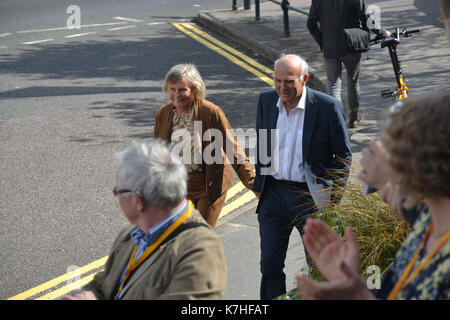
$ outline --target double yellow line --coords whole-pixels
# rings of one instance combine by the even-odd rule
[[[12,297],[8,298],[8,300],[25,300],[35,296],[39,296],[34,300],[53,300],[75,289],[72,284],[72,280],[77,280],[77,284],[81,287],[90,282],[98,271],[83,277],[80,275],[86,274],[102,267],[106,262],[108,256],[106,256],[78,269],[67,273],[44,283],[26,291]],[[44,293],[49,290],[51,292]],[[65,281],[65,285],[61,286],[62,285]]]
[[[83,286],[91,281],[97,272],[101,271],[109,256],[105,256],[76,270],[69,272],[12,297],[7,300],[24,300],[28,299],[43,300],[52,300],[66,294],[74,289],[73,280],[76,279],[76,285]],[[273,71],[251,58],[197,28],[193,23],[173,23],[172,26],[219,54],[248,71],[272,87],[274,86],[273,77]],[[241,181],[228,190],[224,208],[223,208],[219,218],[224,216],[255,199],[255,195],[250,191],[243,192],[245,188]],[[237,198],[232,201],[228,203],[232,198]]]
[[[250,57],[238,51],[231,47],[199,29],[192,23],[172,23],[172,26],[214,51],[246,70],[250,72],[272,87],[274,87],[273,72],[271,69],[266,67]]]
[[[26,291],[9,298],[7,300],[24,300],[36,297],[34,300],[53,300],[66,294],[74,289],[73,280],[76,280],[76,284],[80,287],[84,286],[92,280],[97,272],[101,271],[109,256],[105,256],[76,270],[72,271],[41,284]],[[247,191],[247,192],[225,206],[224,207],[220,215],[222,217],[251,201],[255,198],[253,192]],[[241,181],[228,190],[226,200],[226,204],[231,199],[244,190],[245,187]]]

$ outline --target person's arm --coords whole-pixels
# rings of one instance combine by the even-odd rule
[[[250,164],[249,160],[244,151],[242,147],[238,144],[237,139],[222,109],[217,109],[216,112],[215,122],[214,126],[219,129],[222,133],[224,146],[222,147],[226,155],[228,160],[234,169],[242,183],[250,190],[252,190],[254,182],[255,174]]]
[[[105,279],[106,275],[110,272],[114,262],[117,262],[115,255],[116,249],[127,239],[129,239],[131,232],[136,226],[130,225],[129,226],[121,230],[119,234],[115,240],[112,246],[111,254],[109,255],[104,267],[104,270],[97,273],[91,281],[81,288],[81,290],[76,290],[62,297],[61,299],[66,300],[90,300],[94,299],[103,300],[107,299],[109,297],[105,297],[104,289]]]
[[[154,137],[155,139],[160,137],[160,114],[161,110],[162,109],[158,110],[155,116],[154,125]]]
[[[319,13],[316,7],[316,2],[314,0],[310,7],[309,13],[307,21],[307,27],[309,31],[313,37],[320,47],[321,51],[322,51],[323,46],[323,42],[322,35],[319,25],[320,17],[319,18]]]
[[[333,171],[330,173],[333,180],[333,190],[343,186],[346,184],[350,171],[352,159],[351,145],[347,129],[346,122],[341,103],[337,100],[334,104],[331,115],[329,118],[329,127],[330,129],[329,134],[331,142],[332,153],[335,155],[330,169]],[[339,202],[341,199],[333,199],[333,202]],[[333,196],[337,196],[334,192]]]
[[[405,215],[403,204],[404,198],[400,195],[399,190],[397,185],[391,181],[391,173],[388,162],[388,155],[381,142],[376,140],[375,142],[371,143],[370,147],[362,150],[360,162],[362,168],[358,174],[358,178],[370,186],[380,191],[379,196],[385,203],[389,205],[395,214],[403,220],[408,221]]]
[[[253,190],[258,198],[260,194],[262,181],[261,177],[260,144],[260,131],[263,127],[263,113],[262,94],[260,94],[257,105],[256,128],[256,151],[255,172],[256,174],[253,186]]]
[[[62,300],[104,300],[105,298],[103,292],[103,286],[105,274],[105,271],[99,271],[94,277],[92,281],[87,284],[79,290],[75,290],[65,295],[60,298]],[[110,268],[110,259],[109,258],[104,268]]]
[[[78,291],[74,291],[60,298],[62,300],[98,300],[94,293],[92,291],[84,290],[80,290]]]
[[[360,162],[362,169],[358,174],[358,178],[360,179],[373,188],[379,190],[383,189],[386,183],[390,182],[391,175],[388,163],[388,155],[380,141],[375,141],[370,144],[369,148],[364,148],[361,153],[361,157]]]

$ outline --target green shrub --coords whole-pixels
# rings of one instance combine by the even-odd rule
[[[389,206],[379,199],[378,194],[373,194],[366,196],[363,195],[363,186],[349,182],[346,186],[333,190],[334,196],[342,197],[342,201],[337,205],[326,208],[321,216],[316,212],[315,217],[325,222],[334,230],[343,237],[346,226],[350,226],[357,239],[360,250],[361,262],[361,268],[364,277],[364,273],[370,265],[375,265],[379,267],[382,274],[383,274],[395,258],[396,253],[400,248],[407,235],[410,231],[410,226],[398,218],[392,211]],[[309,277],[317,281],[324,281],[325,279],[317,268],[313,267],[306,271]],[[277,298],[277,300],[287,300],[298,299],[296,293],[298,289],[293,289],[286,294]]]

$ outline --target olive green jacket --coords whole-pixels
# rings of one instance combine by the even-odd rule
[[[221,241],[206,223],[198,211],[194,209],[192,214],[183,224],[194,222],[197,226],[183,231],[157,248],[136,270],[125,284],[122,299],[146,300],[161,299],[225,299],[227,270],[224,249]],[[137,226],[131,225],[121,231],[113,245],[112,251],[106,263],[104,271],[98,273],[91,282],[82,289],[93,291],[98,299],[114,299],[122,273],[129,260],[135,245],[131,235]]]

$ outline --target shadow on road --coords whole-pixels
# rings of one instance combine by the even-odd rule
[[[98,41],[72,42],[61,44],[47,44],[23,48],[17,55],[0,55],[0,74],[26,78],[26,85],[35,82],[37,85],[0,92],[0,100],[12,100],[27,98],[48,98],[64,96],[75,96],[100,118],[106,114],[123,121],[126,126],[143,128],[142,132],[133,129],[128,137],[142,139],[153,137],[154,116],[159,107],[169,102],[169,98],[164,95],[161,90],[166,72],[175,64],[190,62],[196,64],[207,86],[207,99],[223,108],[233,128],[253,128],[255,124],[257,97],[261,90],[261,83],[250,73],[238,67],[231,62],[211,52],[202,45],[172,30],[163,30],[155,37],[131,36],[125,40],[114,39],[110,36],[105,36]],[[91,142],[99,137],[79,135],[68,140],[72,142]]]

